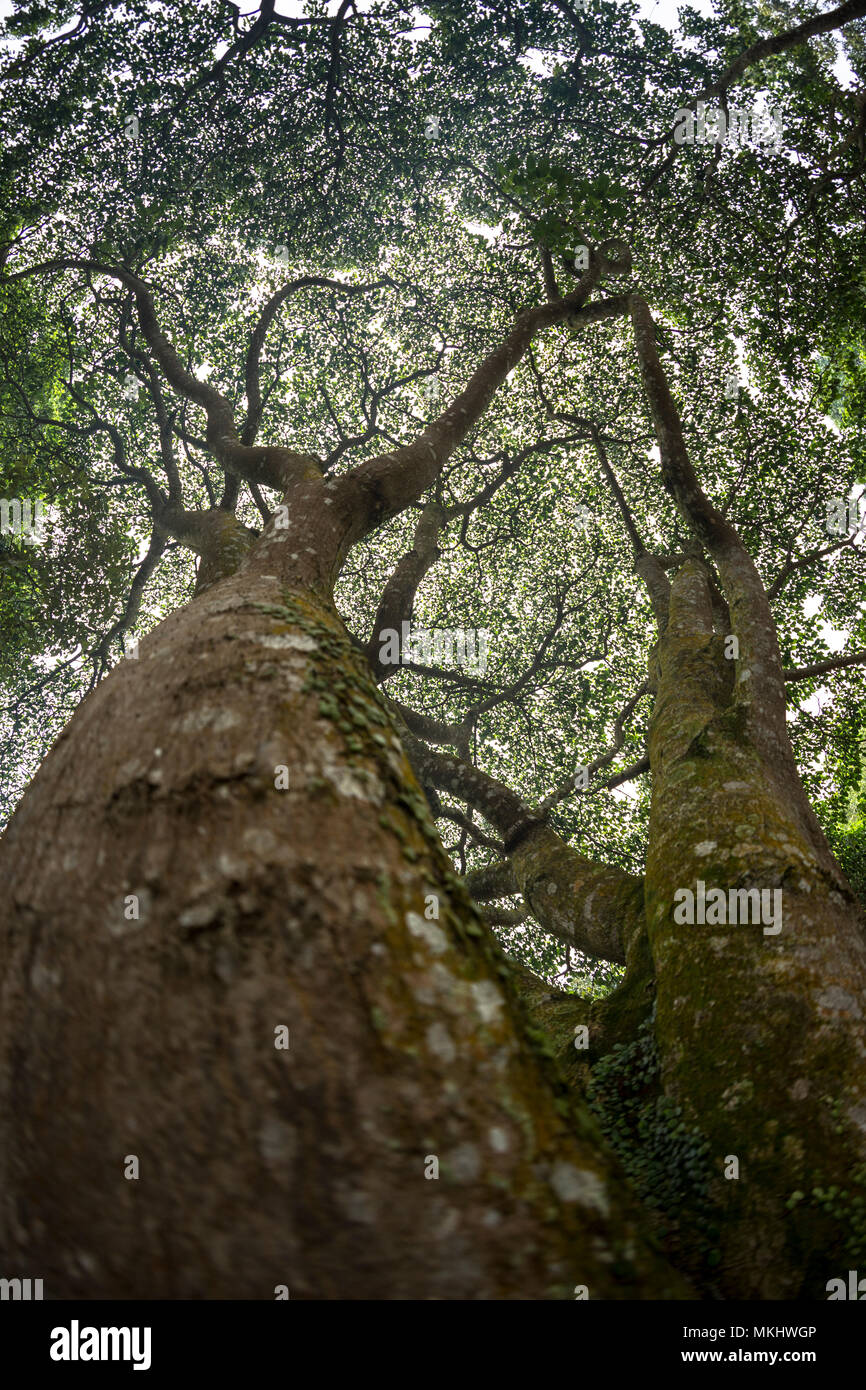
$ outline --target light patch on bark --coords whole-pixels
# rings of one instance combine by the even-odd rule
[[[456,1178],[460,1181],[473,1181],[477,1179],[481,1170],[481,1158],[476,1145],[469,1143],[465,1143],[454,1150],[451,1156],[449,1165]]]
[[[456,1056],[456,1049],[453,1042],[444,1025],[439,1021],[429,1026],[426,1032],[426,1042],[430,1051],[447,1063],[452,1062]]]
[[[820,1008],[836,1013],[849,1014],[856,1018],[862,1018],[862,1010],[856,998],[838,986],[832,986],[815,995],[816,1002]]]
[[[337,1202],[347,1219],[357,1224],[372,1225],[376,1222],[376,1212],[370,1196],[365,1192],[342,1187],[335,1193]]]
[[[47,993],[54,989],[58,989],[62,982],[62,971],[58,968],[48,968],[37,961],[30,970],[30,983],[34,990],[40,994]],[[141,924],[135,923],[136,927]]]
[[[407,912],[406,917],[406,923],[412,935],[425,941],[430,951],[436,955],[442,954],[447,950],[448,942],[446,935],[435,923],[427,920],[415,912]]]
[[[241,722],[239,718],[233,711],[210,708],[192,710],[181,719],[174,722],[172,726],[176,732],[187,734],[199,733],[208,728],[215,733],[222,732],[236,726]]]
[[[259,1130],[259,1149],[266,1162],[279,1165],[292,1163],[297,1149],[297,1136],[294,1128],[281,1120],[271,1117],[263,1121]]]
[[[473,982],[470,987],[477,1010],[483,1022],[488,1023],[495,1022],[504,1004],[504,1000],[501,993],[491,981],[487,980]]]
[[[378,806],[384,803],[384,788],[377,776],[368,770],[356,775],[342,763],[337,761],[330,747],[322,747],[322,765],[318,770],[320,775],[332,785],[339,795]],[[315,777],[316,769],[307,767],[309,774]],[[360,781],[362,775],[365,780],[366,786]]]
[[[220,873],[230,879],[240,882],[246,878],[248,873],[248,865],[244,859],[226,853],[222,853],[218,856],[217,865]]]
[[[866,1105],[859,1104],[850,1108],[848,1112],[849,1117],[854,1124],[862,1131],[866,1134]]]
[[[203,615],[218,614],[250,606],[250,601],[245,595],[219,599],[217,602],[209,602],[197,611]],[[270,576],[262,576],[263,579]]]
[[[138,778],[145,776],[145,765],[136,758],[132,758],[128,763],[124,763],[117,769],[117,787],[126,787],[134,781],[138,781]]]
[[[447,1208],[435,1221],[433,1228],[435,1235],[438,1239],[444,1239],[454,1234],[460,1225],[460,1214],[453,1208]]]
[[[565,1203],[577,1203],[595,1210],[604,1216],[609,1214],[609,1204],[604,1184],[597,1174],[591,1171],[579,1169],[567,1162],[561,1161],[555,1164],[551,1172],[550,1183],[560,1200]]]
[[[276,836],[269,830],[265,828],[255,828],[251,827],[244,831],[242,838],[242,844],[251,851],[263,862],[269,861],[275,854],[279,847],[279,842]]]
[[[217,917],[218,909],[217,904],[210,903],[202,903],[185,910],[178,918],[178,922],[181,927],[200,927],[209,925]]]
[[[249,640],[253,640],[259,645],[275,649],[292,649],[307,652],[315,651],[317,644],[313,638],[305,634],[284,634],[257,636],[251,636]]]

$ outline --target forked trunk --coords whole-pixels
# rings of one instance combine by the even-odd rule
[[[508,968],[448,862],[378,692],[330,604],[248,570],[219,582],[163,622],[85,701],[41,768],[2,841],[2,1011],[0,1015],[0,1178],[3,1272],[44,1278],[47,1298],[273,1298],[281,1285],[295,1298],[569,1298],[578,1284],[593,1298],[682,1297],[683,1285],[641,1233],[640,1215],[585,1109],[575,1109],[512,993]]]

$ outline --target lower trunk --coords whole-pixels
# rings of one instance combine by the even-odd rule
[[[658,988],[656,1029],[665,1089],[702,1145],[701,1177],[718,1231],[718,1278],[728,1298],[825,1298],[824,1283],[866,1259],[866,935],[857,901],[817,833],[801,785],[781,768],[769,767],[751,746],[746,719],[731,695],[732,680],[758,677],[725,661],[721,638],[713,636],[707,600],[702,621],[694,621],[701,580],[686,567],[673,586],[670,626],[659,647],[659,688],[650,734],[653,792],[646,880],[646,912]]]
[[[579,1284],[594,1297],[682,1297],[683,1286],[643,1235],[638,1211],[587,1110],[575,1108],[518,1003],[507,966],[447,861],[377,690],[329,605],[249,573],[224,579],[167,620],[87,698],[41,768],[0,846],[4,898],[0,915],[0,1255],[5,1273],[44,1277],[46,1297],[269,1298],[283,1284],[294,1298],[568,1298]]]

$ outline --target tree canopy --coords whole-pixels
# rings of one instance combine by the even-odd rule
[[[862,882],[862,667],[809,671],[864,647],[863,549],[856,529],[835,536],[827,522],[833,500],[855,498],[863,481],[864,355],[863,27],[855,4],[821,17],[815,6],[720,6],[710,18],[684,6],[674,33],[618,3],[430,4],[423,15],[402,4],[316,6],[290,18],[268,3],[245,17],[231,4],[17,5],[7,20],[3,74],[3,495],[44,499],[48,520],[44,544],[3,537],[2,630],[6,814],[77,701],[143,632],[194,591],[195,512],[222,509],[256,532],[279,501],[275,489],[241,481],[208,453],[203,408],[167,384],[137,317],[130,273],[150,285],[160,326],[190,373],[219,387],[257,440],[315,454],[336,477],[364,458],[407,442],[448,402],[525,307],[577,286],[583,248],[624,243],[632,264],[611,283],[610,298],[635,286],[652,307],[665,364],[701,486],[740,532],[772,597],[784,661],[797,683],[788,717],[801,771],[852,876]],[[361,644],[386,627],[488,633],[486,670],[437,666],[421,646],[387,675],[386,690],[415,716],[415,731],[452,746],[532,804],[547,803],[556,830],[591,853],[637,872],[645,849],[648,595],[633,563],[643,548],[677,557],[690,541],[663,485],[628,322],[614,303],[609,319],[561,323],[539,334],[426,495],[354,547],[339,578],[339,607]],[[708,105],[781,112],[781,143],[674,144],[676,112],[702,93]],[[503,847],[477,800],[442,796],[440,829],[462,872],[496,861]],[[565,969],[562,944],[535,930],[511,895],[498,929],[515,954],[548,977]],[[840,30],[853,83],[837,74]],[[787,37],[764,53],[753,46],[768,33]],[[570,957],[572,971],[610,971]]]

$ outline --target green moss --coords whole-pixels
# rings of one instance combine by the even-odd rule
[[[832,1185],[827,1187],[815,1186],[808,1196],[799,1191],[792,1193],[786,1204],[788,1211],[798,1208],[798,1214],[801,1218],[812,1209],[814,1213],[828,1219],[837,1227],[841,1226],[845,1229],[844,1246],[844,1255],[855,1267],[866,1262],[866,1164],[851,1171],[851,1185],[843,1187]]]
[[[719,1262],[719,1254],[715,1247],[718,1236],[710,1195],[711,1168],[709,1140],[698,1130],[685,1122],[682,1109],[662,1093],[659,1058],[652,1015],[644,1020],[632,1042],[616,1044],[592,1069],[587,1098],[607,1140],[617,1154],[643,1202],[656,1214],[658,1230],[676,1257],[696,1278]]]

